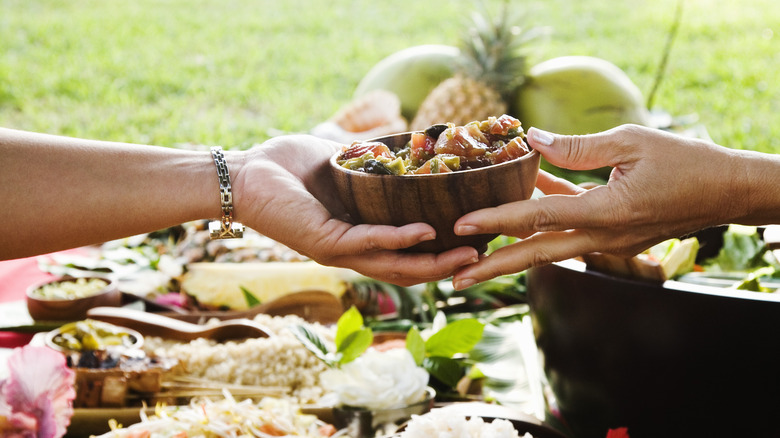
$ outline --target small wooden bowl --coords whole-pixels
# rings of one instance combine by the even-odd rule
[[[108,284],[99,291],[86,297],[70,299],[47,299],[36,295],[35,291],[46,285],[67,282],[77,282],[78,278],[62,278],[41,283],[29,287],[26,293],[26,299],[28,311],[34,320],[43,321],[75,321],[85,319],[90,308],[101,306],[111,306],[116,307],[122,305],[122,298],[121,293],[114,282],[103,278],[97,278],[104,281]]]
[[[436,231],[436,239],[420,243],[408,249],[409,251],[438,253],[461,246],[471,246],[483,252],[488,243],[498,235],[492,234],[486,235],[460,236],[454,235],[454,223],[466,213],[483,208],[494,207],[505,203],[529,199],[533,193],[540,163],[540,154],[532,149],[529,154],[514,160],[482,168],[427,175],[379,175],[346,169],[337,163],[338,153],[330,159],[332,174],[341,200],[354,223],[378,224],[398,226],[418,222],[429,223]],[[399,150],[410,140],[412,132],[408,132],[370,140],[383,142],[392,150]]]
[[[121,345],[109,346],[101,351],[113,351],[136,350],[141,348],[144,343],[144,337],[140,332],[123,326],[114,326],[116,330],[127,334],[131,340],[130,345]],[[45,346],[64,353],[74,353],[87,351],[86,349],[82,350],[73,350],[59,345],[55,342],[55,338],[61,336],[62,327],[61,327],[47,333],[44,339]]]

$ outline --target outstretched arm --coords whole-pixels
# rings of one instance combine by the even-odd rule
[[[626,125],[603,133],[583,136],[567,136],[555,135],[531,128],[528,133],[529,144],[553,164],[567,169],[582,170],[610,166],[614,168],[607,184],[588,190],[541,172],[536,185],[548,196],[469,213],[455,224],[456,234],[499,233],[524,238],[519,242],[496,251],[476,264],[463,268],[454,277],[455,288],[460,288],[498,276],[596,251],[630,257],[661,241],[711,226],[730,223],[759,225],[780,222],[780,156],[730,149],[705,141],[681,137],[658,130],[632,125]]]
[[[161,147],[70,138],[0,128],[0,203],[0,221],[4,229],[0,234],[0,259],[23,257],[105,241],[160,229],[192,220],[221,217],[218,180],[214,163],[209,152],[189,151]],[[432,237],[433,229],[425,224],[413,224],[402,227],[352,225],[341,220],[343,212],[325,173],[327,160],[337,149],[338,145],[308,136],[291,136],[273,140],[247,151],[229,151],[225,153],[232,181],[236,220],[283,243],[323,264],[346,267],[376,278],[405,285],[445,278],[458,268],[476,259],[476,250],[459,248],[443,254],[409,254],[396,251]]]

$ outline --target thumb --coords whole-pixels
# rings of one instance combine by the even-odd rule
[[[541,153],[546,160],[555,166],[572,170],[589,170],[609,166],[614,167],[614,149],[607,147],[610,143],[609,136],[604,133],[572,136],[555,134],[532,127],[527,131],[527,139],[530,146]]]

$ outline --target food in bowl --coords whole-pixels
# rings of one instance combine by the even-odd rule
[[[489,422],[478,416],[467,417],[462,415],[456,415],[445,409],[435,409],[423,415],[413,416],[403,431],[399,434],[397,438],[424,438],[434,436],[455,436],[467,438],[518,438],[521,436],[510,421],[505,419],[495,419]]]
[[[114,421],[110,423],[112,430],[98,438],[172,437],[200,437],[233,436],[252,437],[293,436],[316,438],[322,438],[334,435],[337,431],[333,426],[319,419],[315,415],[303,413],[300,407],[285,401],[273,398],[264,398],[256,402],[250,399],[238,401],[225,389],[223,400],[214,401],[209,399],[193,399],[188,406],[159,406],[153,416],[144,416],[141,422],[123,428]]]
[[[42,299],[63,300],[68,300],[88,297],[100,293],[108,286],[109,282],[99,278],[79,278],[74,280],[62,281],[56,281],[42,285],[32,291],[31,295],[36,298]]]
[[[412,133],[410,141],[399,150],[393,150],[386,144],[380,141],[356,141],[342,151],[337,161],[343,167],[368,173],[391,175],[413,175],[443,173],[461,170],[472,169],[498,164],[518,158],[531,152],[525,141],[525,134],[518,119],[505,114],[499,117],[490,117],[486,120],[471,122],[463,126],[456,126],[451,123],[434,125],[422,131]]]
[[[33,285],[26,292],[26,303],[29,314],[35,321],[77,321],[86,318],[86,312],[93,307],[104,306],[120,306],[122,302],[122,294],[113,281],[104,278],[94,277],[87,277],[83,278],[60,278]]]
[[[462,155],[450,154],[436,155],[435,143],[429,141],[413,142],[412,137],[428,136],[424,131],[401,133],[370,140],[382,144],[386,147],[363,152],[355,150],[350,154],[344,154],[352,147],[347,147],[331,156],[329,168],[336,190],[344,208],[344,219],[355,224],[370,224],[400,226],[413,223],[426,223],[432,226],[436,233],[435,239],[418,243],[404,251],[438,253],[461,246],[470,246],[485,252],[488,243],[498,234],[487,234],[461,236],[454,234],[454,224],[463,215],[476,210],[529,199],[534,191],[541,155],[533,149],[522,149],[526,146],[518,123],[508,116],[487,119],[489,123],[475,122],[460,128],[479,131],[488,143],[466,142],[459,151],[450,143],[449,152],[456,151]],[[493,137],[486,136],[480,127],[484,125],[488,131],[491,124],[500,133]],[[454,127],[445,124],[436,139],[446,136],[445,131]],[[385,164],[375,158],[385,154],[390,161]],[[467,137],[473,140],[476,134],[456,136],[465,142]],[[365,171],[368,160],[373,160],[369,166],[376,168],[370,173]],[[426,158],[428,153],[433,154],[425,163],[413,157]],[[503,161],[505,155],[518,157]],[[447,161],[459,163],[451,168]],[[351,164],[347,162],[353,158],[358,158]],[[431,149],[426,152],[424,144]],[[387,169],[396,169],[397,174]]]
[[[47,334],[44,341],[48,347],[61,352],[66,358],[66,363],[75,373],[74,383],[76,394],[72,405],[77,408],[100,408],[133,406],[140,406],[143,402],[152,401],[163,388],[163,381],[169,376],[180,372],[181,366],[177,359],[145,354],[141,349],[144,337],[136,331],[101,321],[87,319],[67,324]]]
[[[130,348],[139,348],[143,341],[142,336],[135,331],[104,322],[90,319],[69,323],[50,333],[46,340],[50,347],[64,351],[106,350],[111,347]]]

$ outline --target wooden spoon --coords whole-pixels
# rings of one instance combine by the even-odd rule
[[[309,322],[317,322],[323,324],[335,324],[344,311],[343,306],[339,298],[329,292],[316,290],[310,290],[288,294],[245,310],[207,311],[196,311],[186,314],[182,314],[170,312],[162,312],[161,314],[180,320],[196,323],[213,318],[224,320],[240,318],[252,319],[260,313],[273,316],[296,315]]]
[[[221,341],[232,339],[238,339],[264,337],[272,336],[272,331],[253,321],[245,318],[222,321],[217,325],[206,326],[187,322],[161,315],[127,308],[107,307],[96,307],[87,311],[87,317],[92,319],[99,320],[136,330],[145,336],[154,336],[183,341],[189,341],[199,338],[206,338]]]

